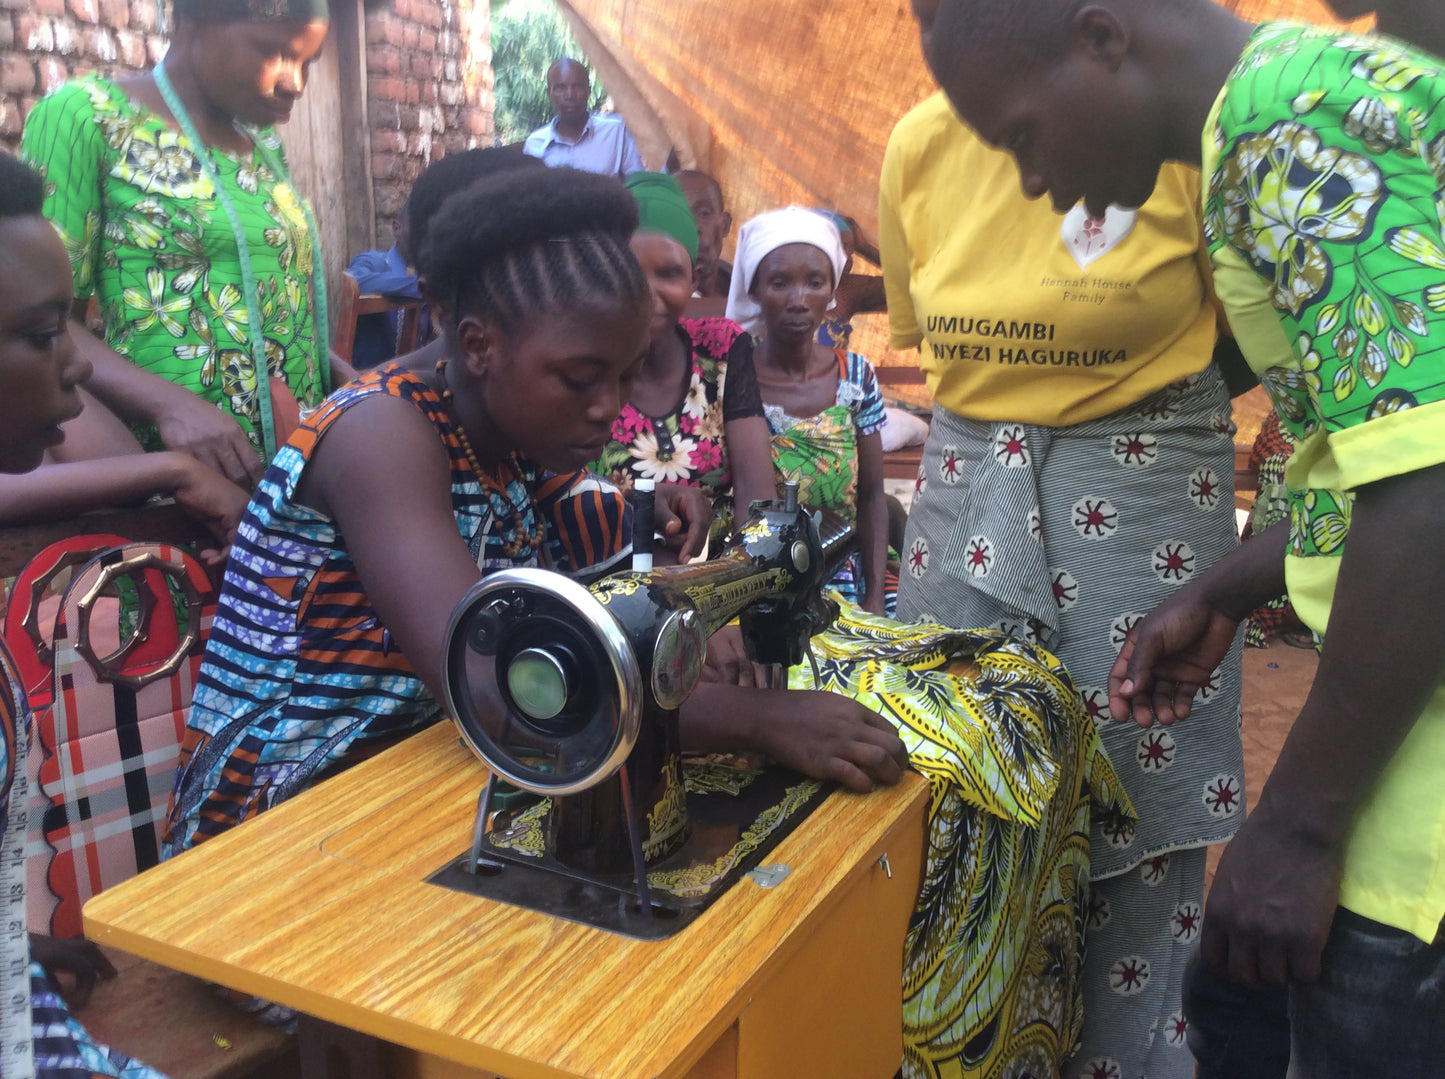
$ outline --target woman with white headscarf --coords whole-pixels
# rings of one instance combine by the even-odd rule
[[[817,334],[843,270],[845,256],[836,225],[817,212],[796,206],[756,216],[740,231],[726,314],[759,339],[754,363],[771,437],[775,473],[780,481],[797,480],[804,504],[838,511],[855,522],[860,548],[833,583],[847,597],[872,613],[892,613],[896,587],[887,586],[887,511],[883,485],[883,453],[880,434],[884,421],[883,403],[873,368],[862,355],[817,344]]]

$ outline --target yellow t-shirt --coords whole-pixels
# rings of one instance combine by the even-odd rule
[[[1199,173],[1183,166],[1166,165],[1151,199],[1137,212],[1113,209],[1101,227],[1078,210],[1060,218],[1046,200],[1026,200],[1011,156],[990,148],[957,119],[941,92],[924,101],[898,123],[889,140],[881,177],[879,233],[893,347],[921,347],[921,365],[936,402],[967,419],[1065,426],[1114,413],[1209,365],[1216,338],[1217,315],[1208,279],[1199,212]]]

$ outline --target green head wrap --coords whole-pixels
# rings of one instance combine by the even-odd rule
[[[174,16],[198,22],[222,23],[227,22],[307,21],[329,19],[328,0],[174,0]]]
[[[660,232],[674,239],[684,247],[692,260],[696,260],[699,242],[699,234],[695,219],[684,194],[676,179],[666,173],[636,172],[626,177],[625,184],[636,200],[639,210],[639,231]]]

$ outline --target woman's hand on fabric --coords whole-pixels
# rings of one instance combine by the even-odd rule
[[[659,484],[656,490],[655,501],[655,520],[657,528],[665,538],[666,547],[674,551],[679,563],[684,563],[701,553],[706,543],[712,512],[711,502],[700,488],[669,484]]]
[[[97,982],[115,978],[118,972],[96,944],[83,938],[58,938],[42,934],[29,934],[31,959],[40,964],[52,986],[74,1010],[79,1010],[87,1003]],[[66,989],[67,980],[71,987]]]
[[[835,781],[855,791],[866,792],[881,784],[890,785],[899,781],[907,765],[907,750],[894,729],[880,716],[846,696],[824,691],[758,690],[737,685],[701,684],[681,708],[681,732],[684,745],[691,750],[705,752],[760,752],[783,765],[813,777]]]
[[[908,765],[907,749],[892,726],[874,712],[846,696],[826,691],[765,691],[757,691],[749,705],[756,711],[759,748],[776,762],[811,777],[834,781],[856,792],[866,793],[880,785],[891,786],[901,779]]]
[[[1248,985],[1282,985],[1292,981],[1311,982],[1320,976],[1321,955],[1338,906],[1343,856],[1339,845],[1288,811],[1275,813],[1267,796],[1251,814],[1223,852],[1209,895],[1201,935],[1201,952],[1206,962],[1232,980]]]
[[[1131,718],[1141,727],[1150,727],[1156,719],[1164,725],[1189,717],[1194,698],[1225,658],[1238,627],[1238,619],[1210,604],[1203,588],[1187,584],[1132,629],[1108,676],[1109,709],[1117,722]]]
[[[188,454],[243,489],[252,490],[265,470],[262,459],[241,428],[232,417],[190,392],[178,388],[156,414],[155,424],[163,442],[168,449]]]
[[[766,685],[766,668],[761,664],[754,663],[747,657],[740,630],[737,625],[728,625],[719,630],[708,640],[705,662],[701,680],[708,683],[760,688]]]

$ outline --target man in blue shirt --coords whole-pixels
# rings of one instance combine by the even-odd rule
[[[524,154],[541,159],[549,167],[565,166],[621,178],[646,168],[632,137],[620,116],[590,112],[588,105],[590,94],[590,78],[587,68],[575,59],[563,58],[554,62],[547,73],[547,93],[557,113],[552,121],[532,132],[524,142]]]
[[[362,294],[378,293],[400,302],[421,300],[417,279],[410,269],[412,259],[409,242],[410,199],[398,215],[394,230],[394,245],[388,250],[371,250],[355,255],[347,269],[356,280]],[[359,316],[353,345],[352,364],[359,372],[396,357],[397,341],[401,320],[401,310]]]

